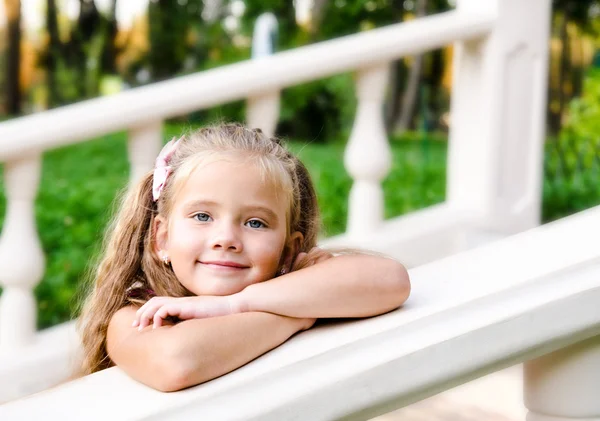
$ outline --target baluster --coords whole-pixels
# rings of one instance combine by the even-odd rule
[[[249,127],[254,128],[260,128],[263,132],[269,136],[274,136],[280,112],[280,95],[279,91],[276,91],[263,94],[259,96],[248,98],[247,109],[247,122]]]
[[[0,348],[2,352],[13,351],[33,341],[36,328],[36,304],[33,289],[43,277],[45,266],[45,259],[36,228],[34,208],[34,202],[39,184],[41,169],[41,154],[36,156],[6,163],[4,169],[7,204],[6,215],[0,241],[0,283],[4,288],[0,301]]]
[[[497,15],[492,33],[484,39],[457,42],[454,49],[453,81],[451,107],[451,127],[448,149],[447,201],[452,207],[466,210],[478,216],[477,226],[499,233],[510,234],[537,226],[540,222],[541,196],[545,135],[544,137],[548,63],[548,35],[551,6],[551,0],[504,0],[500,1],[458,0],[456,10],[466,14],[476,14],[486,10]]]
[[[130,129],[129,133],[128,146],[129,161],[131,166],[130,171],[130,185],[134,185],[150,170],[154,167],[154,163],[163,145],[162,136],[162,122],[158,121]]]
[[[529,411],[526,421],[596,421],[600,419],[600,335],[585,341],[560,350],[524,364],[524,384],[525,404]]]
[[[383,108],[386,84],[388,79],[389,65],[387,63],[358,71],[356,82],[356,89],[358,102],[357,111],[349,141],[345,151],[345,166],[354,181],[349,198],[348,220],[347,233],[352,236],[364,236],[378,228],[384,217],[384,199],[381,182],[389,172],[391,165],[391,149],[389,145],[384,124]]]

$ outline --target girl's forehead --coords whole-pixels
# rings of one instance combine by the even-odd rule
[[[270,174],[257,162],[249,160],[215,159],[199,163],[189,174],[188,178],[181,181],[181,187],[175,197],[175,202],[182,202],[204,200],[216,202],[223,201],[230,203],[243,202],[261,202],[270,206],[287,208],[290,199],[282,183]]]

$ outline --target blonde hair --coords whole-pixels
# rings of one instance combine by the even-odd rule
[[[319,212],[315,190],[306,167],[275,138],[269,138],[258,129],[252,130],[237,124],[225,124],[200,129],[182,137],[169,162],[172,171],[156,203],[152,196],[153,172],[147,173],[140,182],[122,197],[119,210],[108,229],[105,240],[103,257],[97,267],[92,290],[84,306],[80,320],[80,327],[84,351],[83,374],[88,374],[110,367],[112,363],[106,351],[106,337],[109,323],[113,315],[121,308],[131,304],[141,305],[153,295],[178,297],[192,294],[180,284],[172,270],[161,261],[153,250],[154,240],[154,218],[159,214],[168,217],[175,197],[184,182],[198,164],[214,157],[231,157],[248,160],[259,165],[266,180],[289,196],[288,234],[298,231],[303,235],[303,241],[298,252],[307,252],[316,245],[320,224]]]

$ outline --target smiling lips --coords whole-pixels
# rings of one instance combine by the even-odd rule
[[[200,263],[208,267],[220,270],[240,270],[249,268],[249,266],[243,265],[235,262],[227,261],[205,261]]]

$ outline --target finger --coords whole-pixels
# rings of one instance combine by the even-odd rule
[[[163,320],[169,316],[168,306],[163,306],[154,314],[153,321],[153,329],[160,328],[163,324]]]
[[[158,300],[159,297],[153,297],[141,306],[136,312],[135,318],[134,319],[133,326],[139,326],[141,317],[149,307],[154,306]]]
[[[151,324],[154,316],[157,311],[165,304],[158,301],[147,307],[145,311],[140,315],[138,330],[142,330]]]

